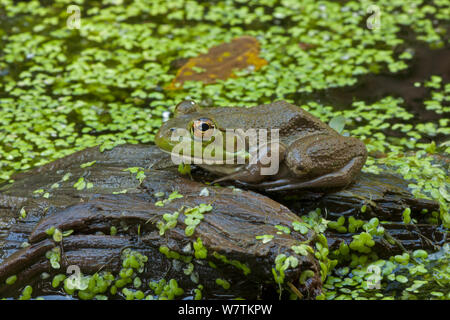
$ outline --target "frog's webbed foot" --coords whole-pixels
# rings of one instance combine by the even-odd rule
[[[324,188],[345,187],[353,181],[353,177],[359,172],[365,161],[365,157],[357,157],[352,159],[342,168],[337,171],[318,177],[308,181],[298,182],[294,182],[288,179],[282,179],[275,181],[262,183],[258,186],[263,188],[267,191],[282,191],[295,189],[318,188]],[[288,180],[288,183],[283,183],[283,180]]]

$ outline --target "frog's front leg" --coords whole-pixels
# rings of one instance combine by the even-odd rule
[[[345,137],[337,135],[316,135],[299,139],[291,144],[286,152],[285,163],[289,170],[289,176],[284,179],[260,184],[266,191],[276,191],[309,188],[327,188],[344,187],[351,183],[356,175],[359,173],[367,158],[367,151],[365,145],[358,139],[351,137]]]
[[[259,146],[257,150],[253,153],[251,153],[250,163],[246,164],[236,172],[220,178],[213,181],[213,183],[229,180],[235,180],[247,185],[255,185],[259,184],[273,176],[278,174],[279,166],[284,159],[286,152],[284,145],[279,142],[270,141],[270,143]]]

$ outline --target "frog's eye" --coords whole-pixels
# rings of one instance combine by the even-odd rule
[[[194,120],[192,124],[192,133],[194,136],[194,138],[197,138],[203,141],[207,141],[210,140],[213,134],[215,129],[215,125],[213,121],[211,119],[205,118],[199,118],[201,119]]]

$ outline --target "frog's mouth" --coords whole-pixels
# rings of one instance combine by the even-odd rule
[[[203,151],[199,156],[197,151],[190,154],[181,154],[177,152],[160,149],[164,152],[171,155],[171,158],[174,164],[178,164],[182,163],[187,164],[195,164],[213,166],[218,165],[239,166],[247,163],[251,160],[251,155],[247,151],[229,152],[225,150],[221,150],[221,152],[211,154],[211,157],[205,155]]]
[[[164,153],[171,154],[172,161],[174,165],[178,165],[182,163],[185,164],[196,164],[214,174],[221,176],[225,175],[227,177],[237,173],[241,172],[245,165],[243,164],[239,164],[235,163],[231,164],[227,164],[226,161],[214,161],[210,160],[209,163],[211,164],[206,164],[204,160],[186,155],[187,156],[173,154],[172,152],[165,150],[161,149]]]
[[[174,164],[178,164],[182,163],[187,164],[212,165],[227,165],[231,166],[240,165],[247,163],[251,160],[251,156],[247,149],[245,141],[241,140],[238,144],[234,139],[238,140],[242,138],[236,136],[232,138],[228,137],[228,143],[226,143],[225,133],[220,130],[216,130],[215,134],[210,139],[206,141],[196,139],[181,129],[180,134],[175,136],[171,136],[171,140],[163,139],[166,134],[156,135],[155,140],[156,144],[165,152],[170,154]]]

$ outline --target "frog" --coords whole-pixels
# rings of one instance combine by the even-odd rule
[[[230,180],[242,185],[267,191],[280,191],[300,189],[326,189],[345,188],[353,182],[361,170],[367,159],[367,150],[365,144],[355,137],[342,135],[321,120],[302,108],[282,100],[250,107],[202,107],[193,100],[184,100],[174,107],[173,117],[162,124],[155,136],[155,144],[163,151],[173,154],[179,140],[171,138],[175,131],[182,130],[188,133],[180,140],[190,143],[200,140],[201,148],[205,149],[221,134],[230,131],[237,132],[235,138],[245,141],[244,147],[234,150],[224,150],[225,155],[240,155],[245,161],[232,163],[205,158],[198,166],[220,177],[211,183],[215,183]],[[258,132],[276,130],[277,134],[269,135],[256,148],[249,144],[250,138],[241,133],[251,128]],[[275,159],[278,170],[272,174],[263,174],[262,170],[268,167],[267,158]],[[179,155],[184,164],[197,158],[190,153]]]

